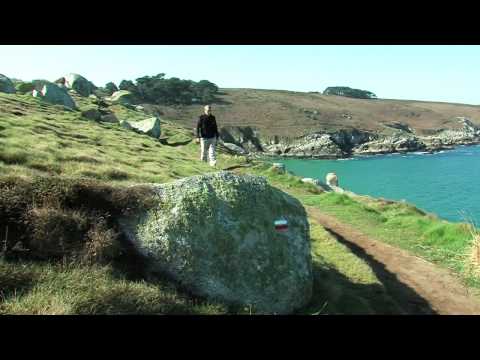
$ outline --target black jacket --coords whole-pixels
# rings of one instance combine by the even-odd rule
[[[216,137],[218,140],[219,134],[215,117],[212,115],[206,115],[204,114],[199,117],[197,124],[197,137],[200,138],[211,138]]]

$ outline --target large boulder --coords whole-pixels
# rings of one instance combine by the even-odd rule
[[[311,298],[313,281],[310,250],[309,225],[305,209],[297,199],[269,185],[263,177],[235,175],[229,172],[223,172],[185,178],[172,183],[152,185],[154,206],[148,210],[119,219],[120,226],[127,238],[145,255],[151,258],[154,268],[170,276],[195,294],[239,305],[252,306],[258,313],[289,313],[307,304]],[[281,224],[278,220],[286,220],[288,228]]]
[[[69,89],[73,90],[80,95],[85,97],[93,94],[96,88],[94,84],[82,76],[78,74],[71,73],[65,76],[65,86]]]
[[[106,98],[106,100],[115,103],[126,105],[132,104],[133,100],[133,96],[130,91],[125,90],[121,90],[113,93],[111,97]]]
[[[15,93],[16,91],[15,87],[13,83],[9,78],[4,75],[0,74],[0,92],[7,93]]]
[[[53,83],[49,83],[44,85],[41,91],[34,90],[32,94],[34,97],[38,97],[47,102],[54,104],[62,105],[70,109],[75,109],[76,107],[75,103],[71,97],[65,89],[60,87]]]
[[[156,117],[152,117],[144,120],[135,122],[131,121],[122,121],[121,126],[127,129],[133,130],[137,132],[145,134],[155,138],[159,138],[161,134],[161,126],[160,119]]]

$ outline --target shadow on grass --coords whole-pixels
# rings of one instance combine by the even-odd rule
[[[29,269],[15,268],[11,265],[16,261],[3,256],[2,257],[0,267],[0,303],[13,297],[24,295],[32,289],[37,279],[37,275]]]
[[[163,141],[162,144],[173,147],[183,146],[188,144],[192,142],[192,139],[190,139],[185,141],[175,142],[169,143],[168,140]]]
[[[399,280],[395,274],[387,270],[384,264],[376,260],[368,254],[360,247],[350,242],[330,229],[324,228],[341,243],[345,245],[357,256],[366,262],[370,267],[383,286],[377,285],[354,284],[347,278],[335,270],[330,268],[326,269],[318,268],[314,268],[315,278],[318,293],[324,293],[328,296],[346,295],[350,294],[351,296],[335,303],[335,307],[347,313],[355,313],[350,311],[350,305],[353,310],[361,303],[354,300],[364,299],[368,302],[367,306],[374,314],[436,314],[426,299],[421,296],[414,290]],[[360,299],[355,299],[358,295]]]

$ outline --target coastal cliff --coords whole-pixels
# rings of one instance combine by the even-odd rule
[[[470,119],[463,117],[456,117],[459,127],[455,129],[450,128],[434,130],[430,135],[418,134],[406,124],[396,123],[390,124],[381,132],[369,131],[364,131],[356,129],[342,129],[338,131],[315,132],[304,136],[291,138],[287,137],[264,137],[260,131],[255,131],[250,128],[223,128],[221,134],[222,140],[227,143],[232,143],[252,154],[285,157],[312,158],[344,158],[356,155],[368,155],[411,152],[432,152],[454,148],[459,145],[471,145],[480,143],[480,127],[476,126]]]

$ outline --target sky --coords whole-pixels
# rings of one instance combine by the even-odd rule
[[[222,88],[249,88],[303,91],[322,91],[329,86],[346,86],[372,91],[380,98],[417,100],[480,104],[480,45],[457,45],[443,46],[421,45],[410,46],[398,45],[297,45],[282,46],[264,45],[197,45],[193,46],[177,45],[104,45],[7,45],[0,45],[0,73],[10,77],[24,80],[45,79],[53,81],[71,72],[80,74],[100,87],[111,81],[118,85],[121,80],[134,80],[142,76],[163,73],[168,77],[175,77],[197,81],[207,79]]]

